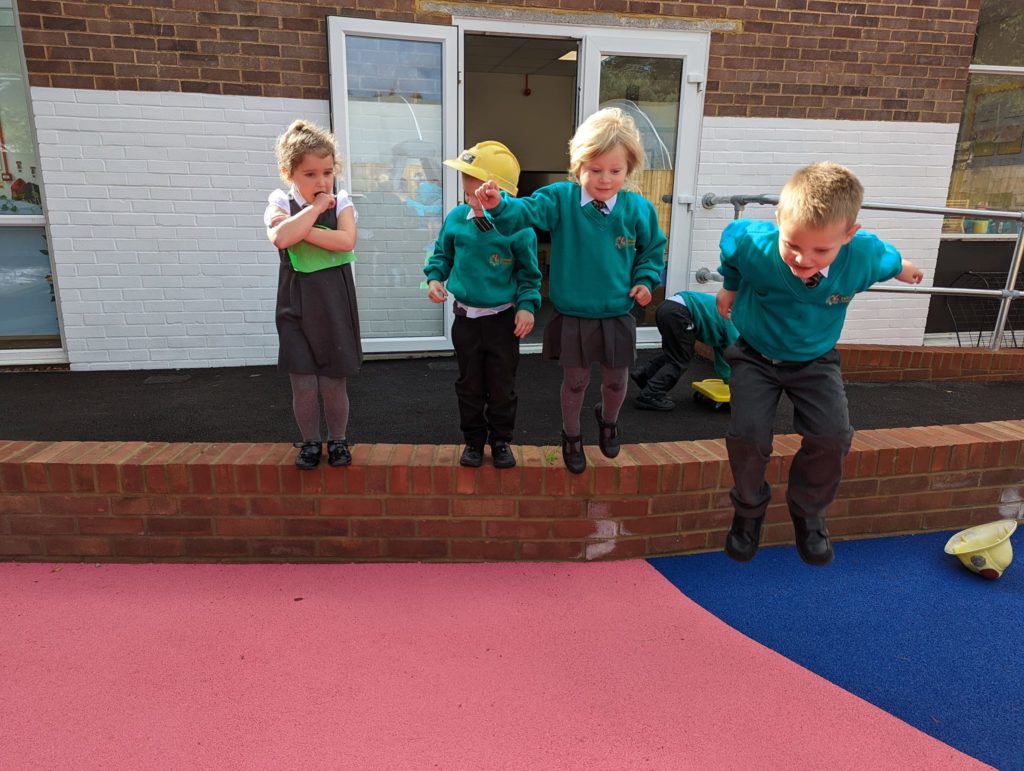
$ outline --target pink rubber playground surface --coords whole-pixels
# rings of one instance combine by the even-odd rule
[[[162,565],[0,564],[0,769],[304,768],[415,769],[986,768],[981,764],[745,637],[696,605],[644,561],[593,564],[351,565]]]

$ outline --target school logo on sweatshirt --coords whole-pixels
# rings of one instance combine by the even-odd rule
[[[853,295],[848,296],[837,294],[833,294],[827,299],[826,303],[827,305],[846,304],[850,303],[853,299]]]
[[[618,236],[615,242],[617,248],[622,249],[628,247],[634,247],[636,242],[635,239],[629,238],[625,236]]]
[[[504,257],[496,253],[492,253],[489,258],[489,262],[493,267],[497,267],[501,265],[511,264],[513,262],[513,258],[509,257]]]

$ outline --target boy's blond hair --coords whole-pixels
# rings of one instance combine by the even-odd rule
[[[627,166],[627,175],[623,187],[628,190],[638,190],[637,179],[644,166],[645,154],[640,135],[632,118],[619,108],[605,108],[594,113],[581,124],[569,143],[570,159],[569,175],[571,180],[578,183],[580,179],[580,174],[585,163],[619,146],[625,150]]]
[[[276,154],[280,175],[283,181],[289,182],[294,171],[306,154],[311,153],[320,158],[324,158],[330,155],[334,157],[335,174],[340,173],[341,165],[337,152],[336,139],[332,133],[310,122],[301,119],[293,122],[277,140]]]
[[[842,223],[847,227],[852,227],[855,223],[863,201],[863,187],[855,175],[846,167],[830,161],[824,161],[811,164],[796,171],[782,189],[777,209],[778,217],[796,226],[816,228]]]

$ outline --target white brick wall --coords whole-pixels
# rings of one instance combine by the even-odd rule
[[[704,118],[698,181],[698,200],[709,191],[719,195],[777,193],[794,170],[813,161],[830,160],[849,166],[860,178],[868,201],[945,206],[958,126],[941,124],[724,118]],[[850,307],[842,341],[912,345],[922,345],[929,297],[868,292],[859,296]],[[863,227],[897,246],[903,255],[925,270],[925,285],[932,285],[942,219],[939,215],[906,214],[863,210],[859,221]],[[712,210],[698,209],[694,221],[691,270],[718,267],[718,241],[722,229],[734,215],[732,205],[720,205]],[[775,210],[769,206],[748,206],[742,216],[753,218],[771,218]],[[718,284],[693,284],[691,288],[717,292]]]
[[[328,126],[328,103],[319,101],[165,93],[115,92],[33,88],[33,101],[59,299],[71,368],[79,370],[268,364],[276,360],[277,341],[273,317],[278,259],[263,236],[262,216],[268,191],[279,186],[273,154],[274,139],[292,119],[302,116]],[[825,157],[849,165],[858,173],[871,200],[944,204],[957,126],[823,121],[708,119],[704,121],[698,194],[776,193],[794,168]],[[385,263],[383,248],[377,278],[360,287],[361,308],[374,335],[436,334],[439,310],[424,305],[417,267]],[[921,344],[928,298],[868,294],[853,303],[844,340]],[[862,224],[895,244],[932,276],[941,222],[938,216],[864,213]],[[724,206],[695,213],[691,269],[717,266],[717,237],[733,211]],[[390,219],[372,216],[361,222],[361,234],[383,236]],[[747,216],[772,216],[770,207],[748,207]]]
[[[277,257],[263,235],[262,217],[268,192],[279,185],[273,153],[274,139],[290,121],[301,115],[328,126],[328,104],[318,101],[159,93],[88,91],[35,88],[32,93],[60,305],[71,367],[78,370],[266,364],[276,360],[277,340],[274,321]]]

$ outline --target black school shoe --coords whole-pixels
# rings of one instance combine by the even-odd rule
[[[480,467],[483,462],[483,450],[482,446],[476,446],[467,444],[462,453],[460,459],[460,465],[470,467]]]
[[[516,464],[516,460],[509,444],[503,441],[495,441],[491,446],[492,463],[495,468],[501,469],[514,467]]]
[[[725,549],[728,556],[737,562],[748,562],[753,559],[758,549],[762,524],[764,519],[764,515],[755,518],[743,517],[738,514],[734,514],[732,524],[726,540]]]
[[[311,441],[309,442],[294,443],[293,446],[300,448],[295,460],[295,465],[302,470],[310,470],[315,468],[319,465],[322,455],[322,445],[320,441]]]
[[[352,463],[352,457],[346,440],[331,440],[327,442],[328,458],[328,462],[330,466],[335,467],[346,466]]]
[[[640,409],[659,411],[671,411],[675,409],[675,402],[666,396],[660,395],[649,395],[645,393],[641,393],[635,399],[635,405]]]
[[[586,467],[586,457],[583,448],[583,441],[582,434],[575,436],[568,436],[563,429],[561,433],[562,444],[561,442],[563,461],[566,467],[571,473],[578,474],[582,474]]]
[[[599,447],[604,457],[613,458],[619,454],[620,448],[617,429],[617,423],[609,423],[604,421],[602,417],[603,404],[600,402],[595,405],[595,415],[599,429]]]
[[[790,514],[794,524],[795,540],[799,555],[804,562],[811,565],[826,565],[833,560],[834,554],[824,517],[820,516],[804,518]]]

